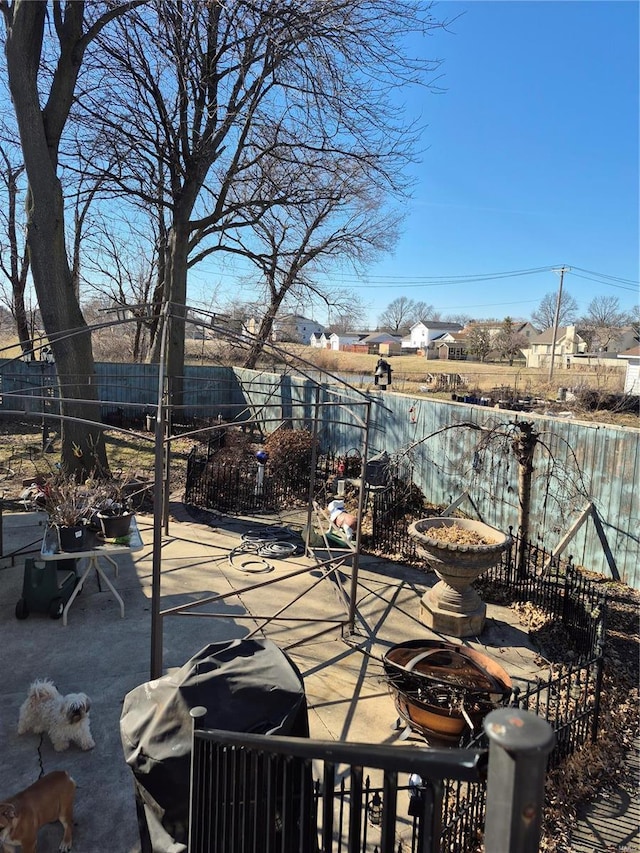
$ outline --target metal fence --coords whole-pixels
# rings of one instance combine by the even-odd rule
[[[306,506],[309,498],[310,472],[297,469],[272,469],[269,463],[262,465],[256,460],[227,463],[217,463],[215,451],[223,444],[218,436],[212,446],[210,441],[206,454],[196,446],[191,450],[187,462],[185,504],[232,514],[275,511],[284,507]],[[323,456],[317,463],[315,480],[316,498],[320,498],[326,482],[334,473],[337,462],[335,456]]]
[[[485,602],[493,600],[503,604],[520,601],[530,602],[546,614],[563,633],[564,651],[571,650],[571,661],[551,663],[551,678],[529,684],[525,690],[514,690],[511,707],[533,712],[538,718],[547,722],[555,732],[556,744],[549,758],[549,767],[554,767],[590,740],[596,740],[598,730],[599,700],[603,669],[603,647],[606,624],[606,594],[568,560],[561,560],[544,549],[513,536],[512,546],[503,554],[501,563],[476,581]],[[451,778],[441,782],[442,812],[438,829],[429,828],[430,845],[437,834],[439,846],[423,846],[424,825],[413,821],[394,849],[394,853],[423,850],[475,851],[481,837],[485,818],[486,784],[481,780]],[[393,504],[394,486],[371,494],[374,522],[368,545],[375,552],[388,547],[408,562],[417,559],[406,530],[408,523],[399,506],[405,511],[407,502],[419,502],[422,497],[400,482],[404,504]],[[237,509],[242,493],[237,484],[242,481],[236,470],[233,478],[223,479],[221,471],[216,469],[209,481],[200,474],[200,480],[207,483],[210,498],[213,482],[220,500],[226,499]],[[327,847],[322,850],[373,851],[377,845],[368,846],[372,833],[364,827],[357,847]],[[247,502],[255,506],[256,465],[245,475]],[[340,814],[347,814],[353,794],[342,787],[338,798]],[[319,481],[335,470],[335,458],[322,458]],[[286,492],[276,493],[277,478],[270,479],[270,491],[264,493],[276,504]],[[299,498],[306,499],[308,478],[297,486]],[[486,748],[487,742],[482,735],[472,745]],[[370,787],[366,796],[367,803],[377,789]],[[288,850],[288,846],[267,849]],[[296,487],[290,483],[287,487],[293,491]],[[405,543],[409,553],[402,552]]]
[[[510,785],[509,770],[500,772],[505,750],[497,737],[490,735],[489,750],[399,748],[387,745],[351,744],[198,729],[196,720],[205,709],[196,708],[191,712],[195,719],[192,752],[189,853],[393,853],[462,853],[478,849],[485,827],[485,790],[490,807],[486,814],[486,833],[501,838],[500,853],[516,853],[537,850],[546,761],[553,739],[550,728],[528,713],[502,709],[493,712],[495,731],[518,730],[522,747],[509,748],[509,762],[532,783],[533,787]],[[517,820],[527,804],[536,816],[530,821]],[[506,785],[510,796],[496,790]],[[507,827],[519,826],[515,836]]]

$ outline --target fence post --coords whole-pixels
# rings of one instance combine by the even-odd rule
[[[486,716],[483,727],[490,743],[489,749],[485,833],[485,853],[536,853],[539,849],[540,832],[544,798],[544,783],[548,756],[554,744],[555,736],[552,727],[543,719],[529,712],[513,708],[499,708]]]
[[[196,739],[196,729],[198,728],[199,722],[207,713],[207,709],[203,706],[197,706],[190,709],[190,715],[192,719],[192,737],[190,778],[189,799],[188,832],[188,851],[195,852],[195,846],[196,830],[194,818],[194,804],[198,787],[196,783],[196,777],[201,771],[197,760]]]

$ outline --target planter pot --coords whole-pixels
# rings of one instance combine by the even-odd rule
[[[480,634],[485,624],[486,607],[471,584],[485,571],[498,563],[503,552],[509,547],[511,540],[510,536],[484,523],[466,519],[439,517],[419,520],[409,526],[408,534],[416,543],[418,552],[431,562],[440,581],[422,597],[420,617],[423,624],[441,633],[460,638]],[[480,535],[487,544],[465,544],[442,540],[430,534],[430,529],[455,526]]]
[[[105,538],[112,539],[123,537],[128,535],[132,518],[135,513],[127,512],[116,515],[110,515],[105,513],[97,512],[97,517],[103,534]]]
[[[86,529],[84,524],[78,524],[76,525],[56,525],[57,532],[60,551],[71,552],[84,550],[85,545]]]

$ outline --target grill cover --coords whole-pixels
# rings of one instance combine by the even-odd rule
[[[121,736],[125,758],[133,773],[142,853],[180,853],[187,850],[192,723],[189,711],[196,706],[207,707],[207,715],[197,723],[200,728],[212,728],[230,731],[308,737],[308,717],[302,677],[293,663],[276,645],[267,640],[240,640],[236,639],[206,646],[175,672],[136,687],[125,696],[120,723]]]

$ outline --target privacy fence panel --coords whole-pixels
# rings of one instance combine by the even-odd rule
[[[531,485],[530,540],[543,542],[553,551],[592,501],[621,580],[640,589],[640,507],[636,485],[640,480],[640,431],[468,404],[377,391],[372,394],[369,427],[369,456],[384,450],[400,458],[429,502],[448,503],[467,491],[469,497],[461,508],[502,529],[518,525],[520,471],[515,453],[520,424],[531,423],[537,435]],[[324,450],[342,454],[362,447],[366,407],[364,397],[336,385],[318,387],[305,377],[221,367],[189,366],[185,372],[185,416],[222,417],[231,420],[257,420],[266,434],[283,423],[310,428],[317,412],[319,437]],[[154,365],[106,364],[96,365],[103,410],[133,407],[144,413],[157,402],[157,371]],[[38,362],[0,361],[0,410],[40,412],[39,383],[46,383],[45,370]],[[590,516],[567,545],[566,554],[591,570],[610,576],[612,571],[595,522]]]

